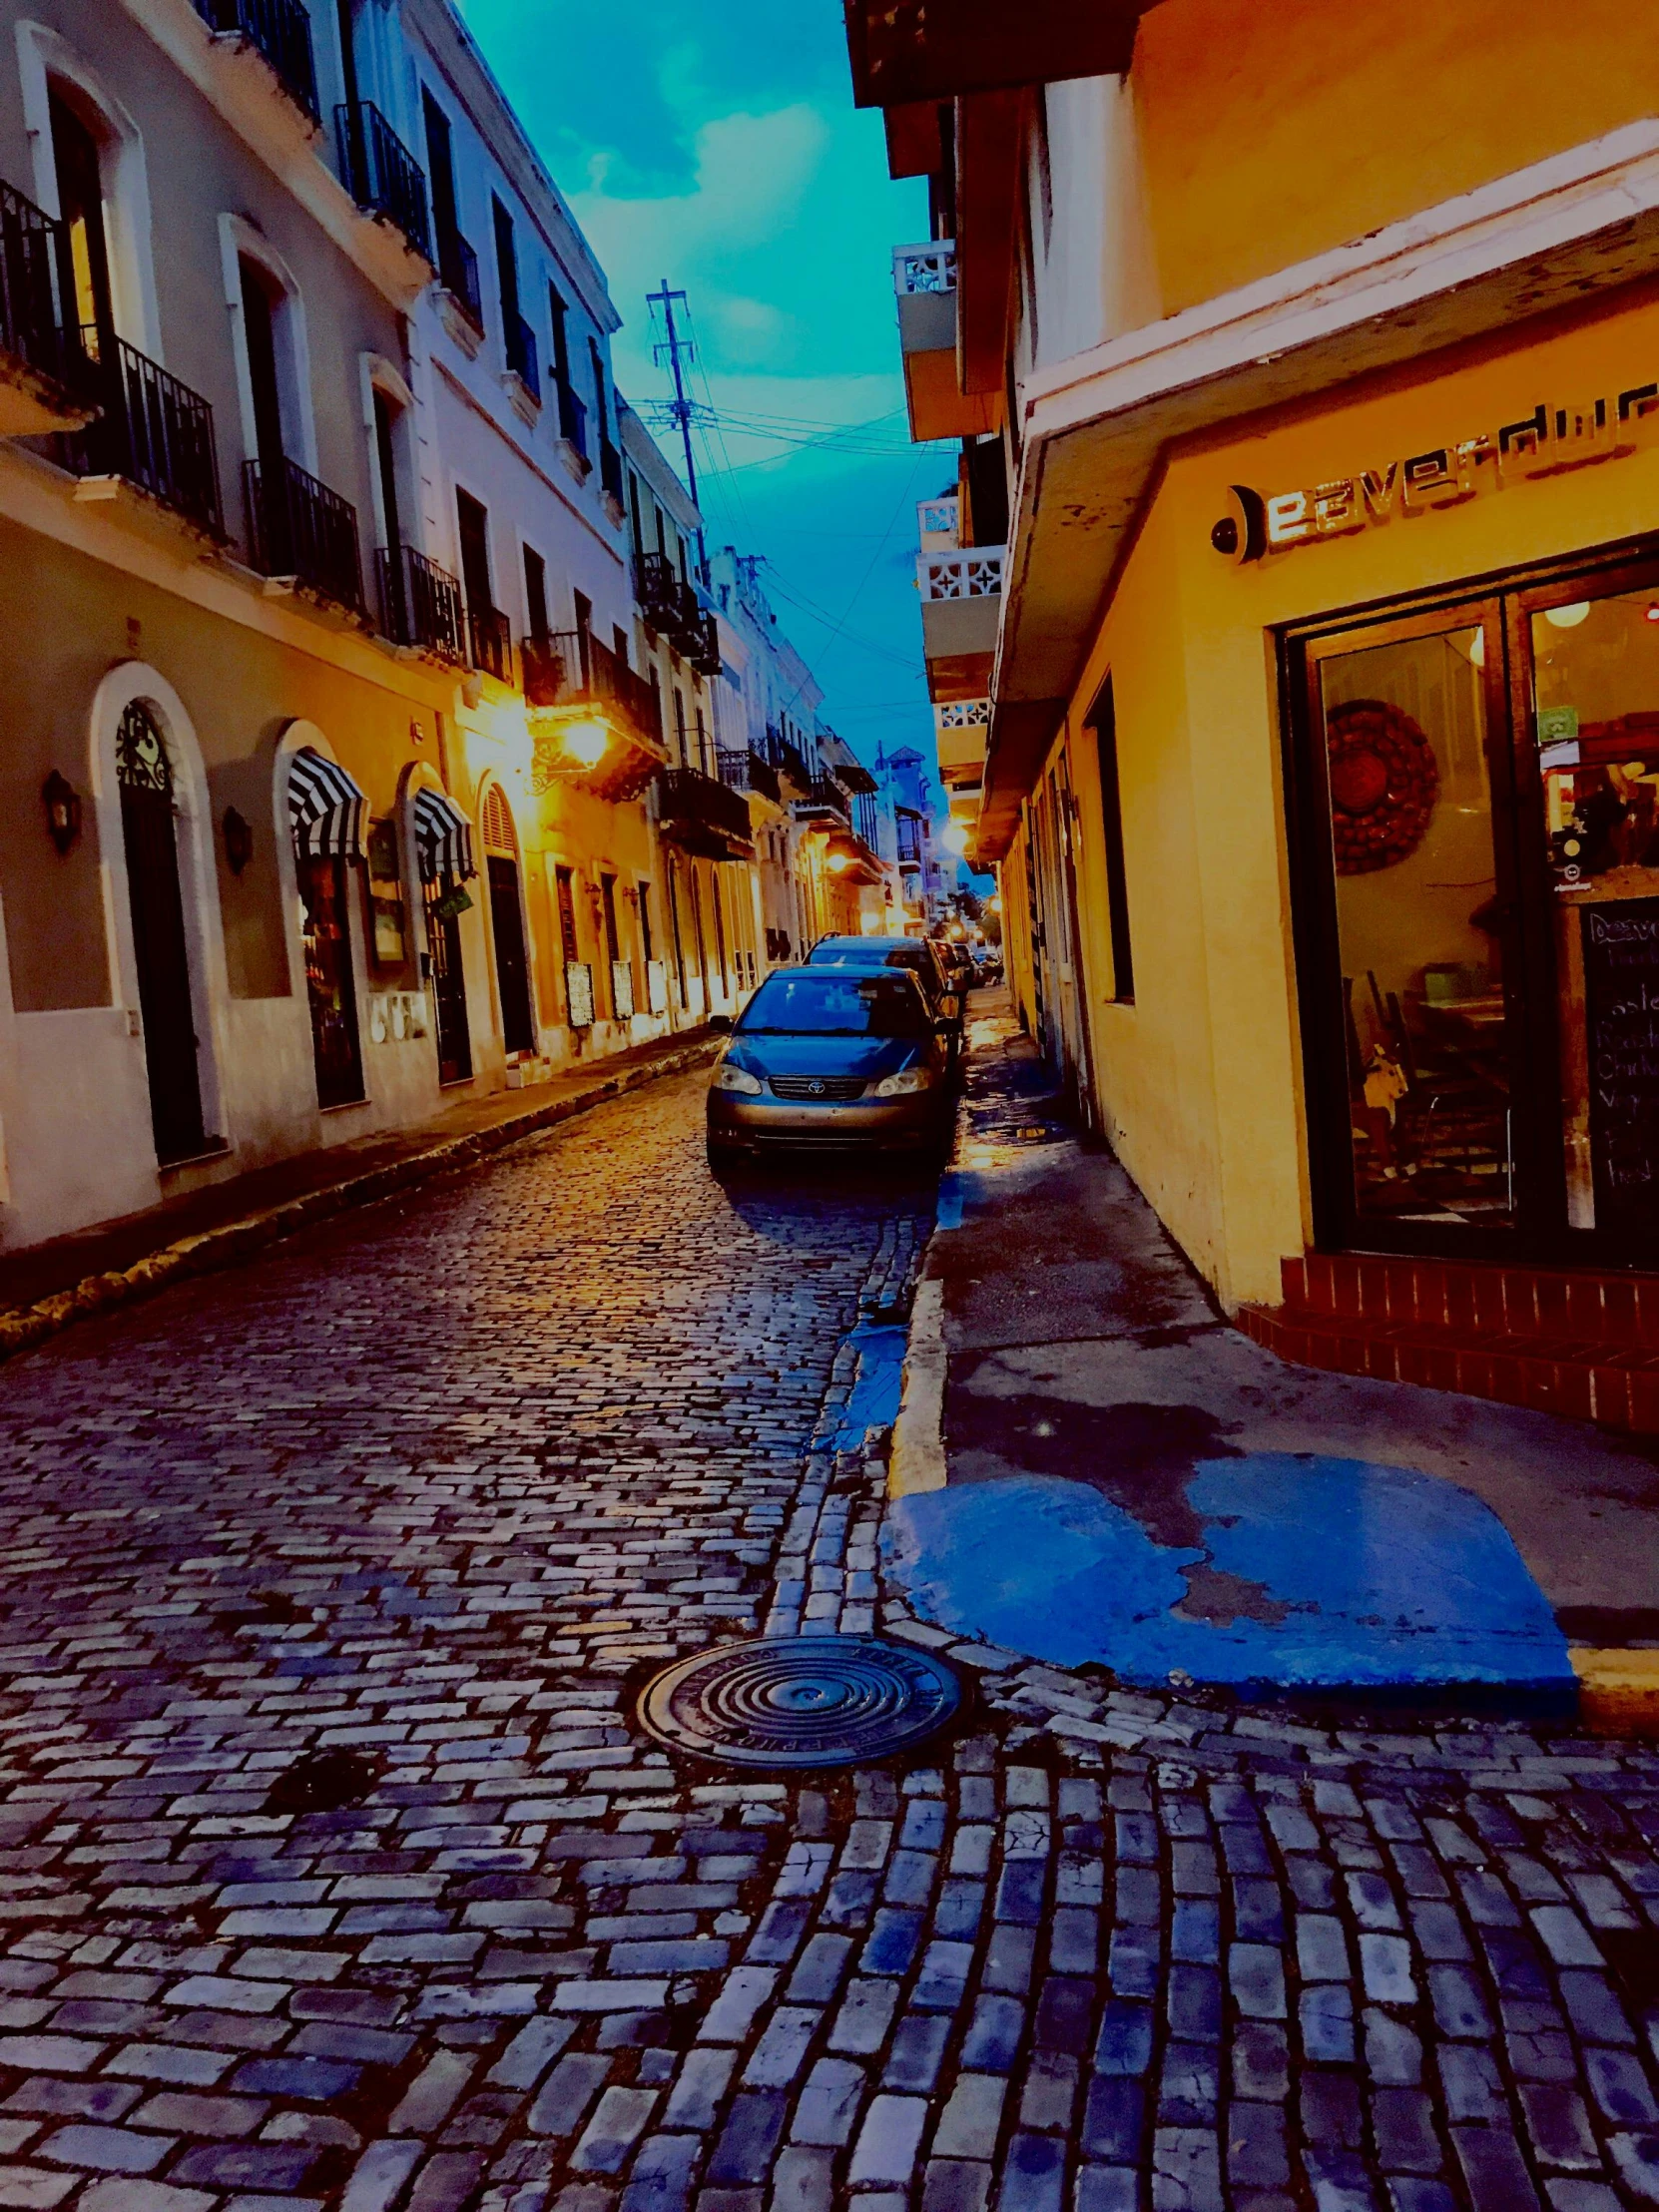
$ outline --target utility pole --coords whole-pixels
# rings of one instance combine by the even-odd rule
[[[670,410],[681,430],[689,493],[695,506],[699,500],[691,437],[691,423],[694,403],[687,397],[682,367],[682,354],[688,362],[694,357],[693,340],[679,336],[675,321],[674,304],[687,302],[685,289],[671,289],[666,276],[659,291],[647,294],[647,305],[662,305],[667,335],[665,341],[653,345],[654,362],[662,366],[666,359],[673,376],[676,396]],[[706,586],[709,575],[704,531],[700,525],[698,532],[699,575]]]

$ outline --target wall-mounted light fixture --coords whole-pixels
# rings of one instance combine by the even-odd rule
[[[226,810],[222,824],[227,860],[234,874],[240,877],[252,859],[254,851],[254,832],[251,824],[233,807]]]
[[[43,783],[41,796],[46,815],[48,832],[60,857],[67,857],[81,835],[83,810],[81,798],[60,772],[54,769]]]

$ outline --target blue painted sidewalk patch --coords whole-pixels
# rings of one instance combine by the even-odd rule
[[[1574,1683],[1563,1635],[1505,1528],[1481,1500],[1453,1484],[1408,1468],[1315,1455],[1262,1453],[1199,1461],[1183,1488],[1202,1525],[1202,1546],[1159,1545],[1133,1515],[1088,1484],[1036,1475],[969,1483],[902,1498],[890,1507],[884,1538],[889,1566],[921,1619],[1058,1665],[1103,1664],[1127,1685],[1164,1685],[1177,1670],[1198,1683],[1320,1688],[1487,1684],[1563,1691]]]
[[[903,1367],[909,1331],[903,1326],[861,1323],[851,1331],[849,1341],[857,1350],[857,1360],[853,1382],[831,1446],[837,1451],[862,1450],[868,1429],[891,1426],[899,1411]]]

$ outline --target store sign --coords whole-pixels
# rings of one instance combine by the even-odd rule
[[[1386,465],[1301,489],[1265,494],[1245,485],[1230,486],[1228,511],[1210,532],[1213,548],[1236,565],[1330,538],[1352,534],[1468,500],[1521,479],[1552,474],[1627,454],[1659,436],[1659,383],[1649,384],[1564,406],[1540,402],[1529,415],[1461,442],[1390,460]]]

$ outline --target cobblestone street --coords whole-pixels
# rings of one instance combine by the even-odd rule
[[[494,1160],[62,1339],[0,1372],[6,1608],[0,1988],[0,2204],[110,2212],[1607,2212],[1659,2202],[1659,1758],[1550,1724],[1258,1710],[1199,1694],[1142,1695],[950,1639],[881,1599],[877,1548],[886,1438],[861,1370],[905,1307],[932,1217],[932,1189],[890,1180],[839,1191],[830,1170],[720,1190],[703,1168],[701,1077],[654,1085]],[[874,1627],[946,1650],[976,1687],[962,1723],[910,1761],[806,1783],[736,1778],[670,1759],[631,1723],[636,1688],[668,1660],[746,1632]]]

